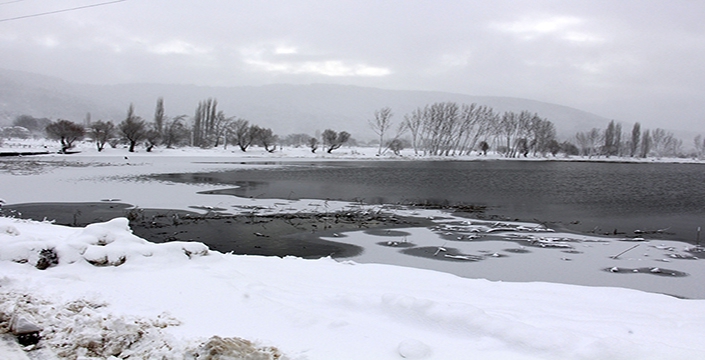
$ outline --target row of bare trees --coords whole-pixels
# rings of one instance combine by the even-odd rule
[[[163,98],[158,98],[153,122],[149,122],[134,114],[134,107],[130,105],[125,119],[116,126],[109,122],[99,121],[90,125],[89,135],[95,141],[99,151],[103,149],[106,143],[121,140],[128,144],[130,152],[134,152],[136,144],[144,142],[148,152],[152,150],[155,146],[162,145],[168,148],[179,146],[190,145],[205,148],[210,148],[222,146],[226,149],[229,144],[238,146],[244,152],[253,144],[262,145],[268,152],[273,152],[278,138],[271,129],[250,125],[249,121],[226,116],[224,112],[217,110],[217,100],[209,99],[199,102],[189,128],[187,116],[183,115],[170,117],[165,114]]]
[[[517,112],[496,113],[491,107],[474,104],[459,104],[452,102],[437,102],[415,110],[404,116],[404,120],[399,125],[393,138],[386,143],[386,149],[398,152],[401,143],[400,137],[409,132],[415,154],[442,156],[465,155],[475,151],[485,154],[491,148],[507,157],[528,156],[529,153],[545,155],[550,152],[557,153],[559,145],[555,138],[556,134],[554,123],[527,111]],[[379,137],[379,155],[383,152],[384,139],[393,125],[391,119],[392,113],[390,108],[383,108],[376,111],[374,120],[369,121],[370,127]]]
[[[596,128],[576,134],[573,140],[560,143],[556,140],[556,131],[553,123],[529,111],[496,113],[491,107],[474,104],[459,104],[452,102],[439,102],[420,107],[405,116],[402,122],[394,126],[392,109],[386,106],[374,112],[374,119],[369,120],[369,126],[379,138],[378,155],[390,150],[398,155],[404,147],[412,147],[415,154],[439,156],[467,155],[474,151],[486,155],[489,148],[506,157],[555,154],[561,151],[568,155],[599,156],[659,157],[682,156],[682,142],[671,133],[659,128],[642,132],[640,123],[635,123],[630,133],[623,133],[621,124],[611,121],[604,130]],[[13,127],[2,129],[6,133],[28,136],[43,128],[48,136],[61,142],[63,153],[73,147],[73,143],[88,134],[101,152],[107,143],[114,147],[121,142],[129,146],[129,151],[134,151],[137,144],[144,143],[148,152],[158,145],[168,147],[190,145],[205,148],[234,145],[244,152],[252,145],[258,145],[270,152],[275,151],[276,145],[307,146],[315,153],[320,145],[329,153],[352,140],[349,133],[328,129],[313,136],[305,134],[292,134],[281,140],[271,129],[257,126],[242,118],[230,117],[218,109],[218,100],[210,99],[199,102],[194,116],[190,119],[184,115],[170,117],[165,114],[163,98],[158,98],[153,121],[149,122],[135,115],[133,105],[129,106],[126,118],[116,125],[109,121],[90,122],[89,114],[83,127],[66,120],[52,121],[24,116],[17,117]],[[699,135],[695,140],[695,152],[692,156],[705,157],[705,140]]]
[[[75,142],[82,139],[87,135],[95,142],[98,151],[102,151],[107,143],[114,147],[119,143],[125,143],[133,153],[137,145],[144,142],[147,152],[151,151],[155,146],[162,145],[168,148],[176,146],[190,145],[205,148],[234,145],[244,152],[252,145],[259,145],[269,152],[274,152],[279,139],[270,128],[266,128],[255,125],[244,119],[226,116],[224,112],[217,109],[217,100],[209,99],[199,102],[194,117],[190,120],[184,115],[170,117],[165,114],[163,98],[158,98],[153,121],[149,122],[135,114],[133,104],[129,106],[126,118],[116,125],[109,121],[99,121],[91,123],[89,114],[83,126],[67,120],[49,121],[44,129],[49,138],[60,141],[64,153],[74,146]],[[340,147],[350,139],[350,134],[344,131],[339,133],[327,128],[323,133],[315,137],[306,137],[306,144],[314,153],[321,143],[328,153]],[[22,118],[23,123],[30,123],[28,119]],[[25,129],[20,126],[16,128]]]
[[[575,136],[575,141],[581,155],[590,157],[599,156],[639,157],[644,158],[651,156],[660,157],[671,157],[682,156],[682,140],[675,137],[673,133],[659,128],[652,130],[647,129],[642,132],[640,122],[635,123],[630,134],[623,134],[621,125],[611,120],[605,130],[594,128],[588,131],[578,132]],[[699,142],[696,137],[696,144]]]

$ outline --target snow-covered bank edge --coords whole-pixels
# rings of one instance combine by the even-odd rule
[[[474,358],[577,359],[685,359],[699,356],[705,349],[700,339],[705,335],[705,302],[615,288],[598,288],[542,283],[507,283],[465,279],[439,272],[385,265],[337,262],[329,258],[314,260],[229,255],[210,251],[199,243],[152,244],[131,234],[125,218],[79,228],[62,227],[45,222],[0,218],[0,326],[7,330],[8,317],[19,314],[35,321],[42,329],[39,346],[26,348],[33,358],[138,358],[199,359],[236,348],[259,349],[250,358],[282,358],[303,359],[332,359],[465,358],[471,353]],[[44,270],[39,270],[42,250],[53,249],[57,259]]]
[[[330,153],[323,151],[312,153],[307,147],[281,147],[271,153],[259,147],[251,147],[246,153],[234,147],[208,149],[188,147],[170,149],[166,148],[156,148],[150,152],[140,149],[132,153],[128,152],[126,148],[105,148],[102,152],[98,152],[92,142],[85,141],[79,142],[69,155],[59,154],[60,146],[56,141],[27,139],[23,140],[15,139],[11,141],[5,141],[0,147],[0,154],[31,153],[48,153],[44,155],[31,156],[38,159],[62,158],[68,160],[73,158],[88,157],[107,158],[114,157],[138,159],[145,157],[158,156],[162,157],[183,156],[194,156],[227,158],[227,161],[244,160],[299,161],[304,160],[327,161],[343,160],[398,161],[562,161],[627,163],[663,163],[686,164],[705,164],[705,160],[692,157],[653,157],[643,158],[635,157],[564,155],[554,156],[550,155],[507,158],[501,154],[491,152],[485,155],[474,152],[468,155],[433,156],[416,153],[411,149],[404,149],[397,156],[389,150],[378,156],[376,147],[345,146]]]

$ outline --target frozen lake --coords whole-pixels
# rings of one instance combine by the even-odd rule
[[[338,234],[322,231],[311,235],[364,248],[363,253],[349,258],[356,262],[384,263],[432,269],[472,278],[522,282],[541,281],[597,286],[617,286],[692,298],[704,298],[702,249],[676,240],[694,241],[696,226],[702,226],[704,189],[700,186],[705,168],[701,165],[677,164],[612,164],[608,163],[492,161],[474,162],[288,160],[273,162],[224,156],[215,157],[151,156],[146,154],[129,157],[71,157],[76,163],[66,163],[63,157],[46,157],[46,162],[28,163],[21,159],[6,162],[11,171],[0,174],[8,204],[40,202],[82,202],[119,201],[142,208],[196,210],[219,209],[226,213],[257,213],[262,216],[289,213],[331,214],[337,212],[380,210],[386,214],[426,218],[433,217],[434,226],[401,228],[381,233],[363,229]],[[381,204],[408,203],[471,204],[487,207],[484,213],[457,214],[385,205],[360,206],[356,201]],[[529,229],[543,223],[557,232],[529,230],[502,231],[503,225],[516,219],[525,220]],[[254,230],[266,236],[256,238],[264,243],[274,239],[269,224]],[[597,228],[611,236],[596,236],[588,231]],[[666,229],[660,233],[634,233],[638,230]],[[636,248],[616,258],[612,257],[638,244]],[[86,216],[71,210],[70,215]]]
[[[705,227],[705,168],[700,164],[659,164],[567,162],[543,161],[355,161],[351,162],[288,162],[283,166],[202,173],[156,175],[160,179],[180,182],[227,185],[236,185],[240,188],[219,191],[243,197],[293,199],[303,198],[360,201],[369,204],[419,203],[478,205],[486,207],[485,216],[496,215],[505,219],[540,222],[573,231],[617,234],[621,236],[649,236],[648,232],[659,232],[658,238],[695,242],[698,227]],[[648,233],[635,234],[635,230]]]

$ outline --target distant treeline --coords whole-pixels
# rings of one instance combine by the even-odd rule
[[[663,129],[643,130],[638,122],[627,135],[623,133],[621,124],[610,121],[605,129],[594,128],[588,131],[578,132],[573,138],[560,141],[556,138],[556,127],[552,122],[528,111],[499,113],[487,106],[475,104],[459,104],[452,102],[438,102],[415,109],[394,125],[392,109],[386,107],[375,111],[368,125],[380,138],[367,144],[377,146],[379,155],[389,151],[399,155],[404,148],[411,148],[417,156],[449,156],[477,154],[486,155],[491,152],[507,157],[574,155],[592,157],[703,157],[705,153],[705,140],[699,135],[694,138],[695,151],[683,153],[683,141]],[[123,144],[133,151],[138,144],[143,144],[148,152],[156,146],[173,147],[190,146],[209,148],[235,146],[243,152],[253,145],[262,147],[269,152],[274,152],[278,146],[308,147],[314,153],[321,145],[328,153],[346,144],[359,145],[346,130],[339,132],[329,129],[313,134],[298,133],[280,137],[269,128],[261,127],[245,119],[227,115],[219,109],[217,100],[209,98],[198,103],[193,116],[182,115],[170,117],[166,115],[163,98],[158,98],[153,119],[147,120],[135,115],[133,105],[129,106],[125,119],[118,123],[100,120],[93,122],[89,113],[81,124],[66,120],[52,121],[46,118],[37,118],[27,115],[18,116],[11,127],[2,128],[2,139],[47,137],[60,141],[64,152],[73,147],[75,142],[87,136],[94,141],[100,152],[107,144],[113,147]]]

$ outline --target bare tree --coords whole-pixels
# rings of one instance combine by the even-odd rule
[[[105,144],[114,136],[115,131],[115,127],[113,123],[109,121],[105,122],[100,120],[97,122],[92,124],[90,128],[90,134],[91,138],[95,141],[98,151],[101,152],[104,148]]]
[[[145,131],[146,149],[147,152],[151,152],[154,147],[158,145],[161,139],[161,135],[156,129],[156,127],[153,127]]]
[[[249,121],[242,119],[238,119],[231,122],[228,129],[228,133],[229,133],[233,143],[239,146],[241,151],[245,152],[252,143],[254,139],[253,135],[256,135],[258,128],[254,128],[249,125]]]
[[[328,146],[327,152],[330,153],[334,150],[340,148],[343,144],[349,140],[350,135],[347,131],[342,131],[338,133],[330,129],[326,129],[322,134],[324,145]]]
[[[640,157],[644,158],[648,157],[649,154],[651,149],[652,143],[652,138],[650,134],[650,131],[647,129],[643,134],[641,141],[641,146]]]
[[[589,155],[590,149],[590,144],[588,138],[587,133],[583,132],[578,132],[575,136],[576,142],[579,149],[579,153],[583,156]]]
[[[319,145],[318,139],[315,137],[310,137],[308,142],[308,146],[310,147],[312,153],[316,153],[315,152],[318,148],[318,143]]]
[[[162,139],[163,143],[167,148],[171,148],[176,145],[182,145],[188,142],[189,134],[189,130],[185,123],[186,115],[182,115],[172,118],[165,117],[165,121],[163,129]]]
[[[403,141],[397,138],[391,140],[387,146],[388,149],[392,151],[395,155],[399,156],[401,151],[404,147],[404,145]]]
[[[385,107],[375,111],[374,114],[374,120],[369,120],[368,122],[371,129],[379,136],[379,140],[378,155],[381,155],[382,151],[382,147],[384,143],[384,136],[387,131],[392,125],[391,118],[393,114],[390,107]]]
[[[422,127],[424,115],[424,110],[418,108],[409,115],[405,115],[404,123],[406,128],[411,132],[411,140],[413,149],[415,154],[418,154],[419,142],[419,137]]]
[[[162,96],[157,99],[156,109],[155,107],[154,123],[155,129],[159,134],[163,134],[163,126],[165,117],[164,108],[164,102]]]
[[[514,153],[512,145],[512,141],[516,135],[518,131],[518,117],[515,113],[511,112],[505,112],[502,117],[499,124],[498,130],[498,134],[505,140],[505,157],[513,157]]]
[[[637,152],[639,148],[641,139],[641,127],[639,122],[636,122],[633,127],[631,136],[630,147],[630,157],[633,157],[637,155]]]
[[[604,141],[603,152],[606,157],[617,154],[617,150],[615,145],[616,141],[615,137],[616,133],[615,123],[613,119],[609,123],[604,133]]]
[[[384,150],[382,151],[383,155],[387,150],[391,150],[395,155],[400,155],[400,151],[403,150],[403,142],[401,138],[408,130],[407,126],[405,122],[401,122],[398,126],[395,133],[394,137],[386,143]]]
[[[676,157],[681,155],[683,141],[677,138],[670,132],[666,140],[665,151],[665,155],[668,156]]]
[[[591,157],[599,154],[598,148],[600,147],[599,145],[603,139],[603,135],[600,129],[594,128],[589,131],[577,133],[575,137],[581,154],[585,156]]]
[[[667,157],[665,156],[673,157],[678,156],[681,150],[682,140],[676,138],[674,134],[663,129],[657,128],[651,132],[651,151],[658,157]]]
[[[623,155],[622,134],[622,125],[618,123],[615,125],[614,136],[614,151],[615,155],[621,156]]]
[[[556,136],[556,132],[554,124],[550,121],[541,118],[535,113],[530,120],[529,137],[530,141],[528,146],[533,149],[534,156],[540,153],[544,157],[547,152],[551,152],[551,145],[555,142],[557,145]]]
[[[264,147],[266,151],[271,153],[275,151],[276,147],[276,143],[278,140],[278,136],[274,134],[270,128],[259,128],[256,135],[257,137],[256,141],[262,146]]]
[[[597,128],[592,128],[588,133],[588,139],[590,146],[590,157],[599,154],[598,148],[598,144],[603,140],[603,133]]]
[[[193,146],[206,148],[219,145],[220,137],[225,133],[224,120],[228,119],[222,113],[217,111],[217,100],[210,98],[199,103],[194,116],[192,133],[193,141]]]
[[[705,140],[704,140],[702,135],[697,135],[694,139],[694,143],[697,156],[701,159],[705,154]]]
[[[85,131],[83,127],[67,120],[60,120],[46,126],[46,133],[50,139],[59,140],[61,144],[61,153],[66,153],[68,149],[72,148],[75,141],[80,140],[84,137]]]
[[[146,125],[144,120],[140,117],[134,115],[134,108],[131,103],[128,109],[128,113],[126,119],[121,122],[118,127],[122,134],[129,144],[129,152],[134,152],[134,148],[137,143],[145,138],[146,134]]]

